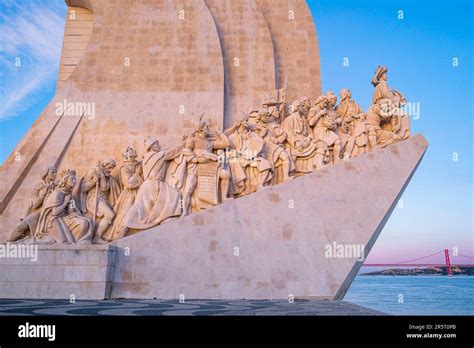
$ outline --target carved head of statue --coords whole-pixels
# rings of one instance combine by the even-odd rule
[[[238,133],[244,133],[249,131],[250,130],[249,125],[248,118],[242,118],[238,121],[237,125],[236,130]]]
[[[352,96],[352,94],[350,90],[345,88],[341,90],[340,93],[341,102],[347,99],[348,100],[350,100]]]
[[[53,182],[55,180],[57,175],[57,171],[56,167],[52,166],[46,168],[42,171],[41,176],[42,180],[49,182]]]
[[[112,171],[116,166],[116,163],[114,159],[110,158],[103,160],[100,163],[101,168],[103,169],[106,175],[110,175]]]
[[[260,108],[258,112],[258,120],[264,123],[268,122],[271,116],[271,113],[269,109],[267,108]]]
[[[277,106],[272,106],[268,108],[269,115],[268,122],[274,122],[279,123],[280,117],[280,112]]]
[[[329,101],[327,97],[323,95],[321,95],[316,99],[315,106],[319,108],[320,109],[324,109],[329,103]]]
[[[279,111],[278,107],[274,106],[270,106],[268,109],[269,114],[274,117],[278,118],[279,116]]]
[[[75,170],[68,169],[61,172],[61,179],[58,188],[62,189],[69,192],[70,191],[75,187],[77,181],[76,178],[76,174]]]
[[[208,122],[205,120],[200,120],[193,134],[198,137],[203,139],[208,137],[209,133],[210,133],[209,130]]]
[[[159,152],[160,150],[160,145],[158,140],[149,136],[145,139],[144,143],[145,151],[149,152],[150,151]]]
[[[300,116],[307,116],[308,112],[309,114],[309,109],[308,111],[304,101],[302,100],[296,100],[292,103],[291,110],[292,108],[292,112],[298,112]]]
[[[193,150],[194,148],[194,140],[190,137],[183,137],[183,148],[189,150]]]
[[[387,71],[388,71],[387,67],[383,66],[378,66],[375,72],[375,74],[371,82],[374,87],[378,85],[382,79],[383,80],[386,81],[387,79]]]
[[[133,147],[129,146],[122,152],[122,156],[125,161],[135,161],[135,160],[138,156],[137,152],[136,151]]]
[[[327,91],[326,93],[326,97],[328,101],[328,106],[331,107],[335,107],[337,103],[337,96],[331,91]]]
[[[311,101],[309,97],[305,96],[301,98],[301,102],[303,105],[305,114],[309,113],[309,111],[311,108]]]

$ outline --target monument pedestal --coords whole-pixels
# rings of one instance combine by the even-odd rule
[[[0,298],[69,299],[73,296],[77,299],[133,298],[138,299],[177,299],[183,296],[187,299],[281,299],[296,298],[341,300],[363,263],[359,255],[349,254],[339,255],[339,246],[348,251],[363,249],[363,256],[367,256],[421,160],[428,146],[422,135],[416,135],[406,140],[352,159],[237,199],[233,199],[205,211],[189,215],[114,242],[110,245],[52,245],[0,244],[4,248],[21,247],[38,249],[23,252],[27,257],[19,258],[21,250],[0,254]]]
[[[38,299],[55,299],[98,300],[108,298],[111,290],[111,279],[115,260],[116,248],[106,245],[60,245],[0,244],[0,265],[0,298],[4,299],[11,298]]]
[[[180,218],[131,236],[114,241],[113,245],[130,253],[117,252],[111,298],[168,299],[284,299],[293,298],[341,300],[363,263],[354,250],[363,249],[363,256],[367,256],[425,153],[428,143],[421,134],[408,139],[288,181],[224,203],[204,211]]]

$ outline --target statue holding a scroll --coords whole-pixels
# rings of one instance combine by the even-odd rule
[[[195,131],[191,134],[190,138],[193,142],[193,150],[198,159],[197,169],[197,186],[195,190],[196,207],[200,210],[212,206],[216,205],[227,200],[229,195],[230,185],[230,175],[229,171],[226,167],[224,151],[231,145],[227,136],[223,133],[219,131],[210,131],[207,121],[200,119]],[[214,151],[218,151],[222,154],[219,157]]]

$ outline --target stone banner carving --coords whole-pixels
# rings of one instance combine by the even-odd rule
[[[200,164],[198,170],[198,183],[197,187],[198,195],[199,200],[200,200],[211,205],[218,205],[218,200],[219,194],[218,177],[216,176],[217,170],[218,172],[219,163],[211,162],[210,163]]]

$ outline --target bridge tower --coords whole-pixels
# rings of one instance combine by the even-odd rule
[[[444,250],[445,254],[445,257],[447,270],[448,276],[452,277],[453,276],[451,268],[449,253],[449,250],[447,249]]]

